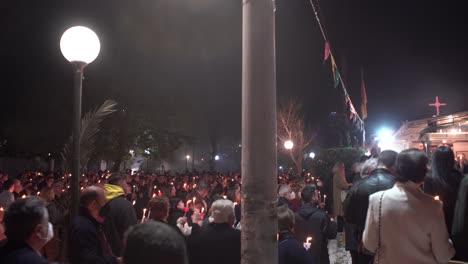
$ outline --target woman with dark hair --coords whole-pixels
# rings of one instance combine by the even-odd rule
[[[168,221],[171,226],[177,227],[177,220],[182,217],[184,217],[184,209],[185,205],[183,200],[179,197],[173,197],[171,198],[170,199],[170,212]]]
[[[425,180],[424,185],[424,192],[433,196],[439,196],[439,198],[443,203],[443,209],[448,232],[452,231],[451,230],[458,191],[462,177],[461,173],[455,169],[455,158],[454,153],[448,146],[440,146],[434,151],[431,168],[431,172]]]

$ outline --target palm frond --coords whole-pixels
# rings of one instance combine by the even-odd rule
[[[85,114],[82,118],[81,122],[80,139],[80,167],[81,171],[89,162],[91,156],[95,149],[96,136],[100,131],[100,127],[104,119],[109,115],[113,113],[117,110],[116,108],[117,102],[110,100],[106,100],[99,108],[91,110]],[[62,152],[62,157],[64,161],[66,170],[70,171],[71,167],[72,155],[72,142],[73,134],[65,145]]]

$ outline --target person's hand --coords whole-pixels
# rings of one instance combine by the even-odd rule
[[[324,209],[326,205],[326,204],[322,202],[323,203],[319,203],[319,208]]]
[[[179,224],[183,226],[184,225],[187,223],[187,217],[183,216],[185,217],[181,217],[177,219],[177,224]]]

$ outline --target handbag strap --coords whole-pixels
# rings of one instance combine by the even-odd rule
[[[375,259],[375,264],[378,264],[380,259],[381,241],[381,227],[382,209],[382,203],[383,197],[385,192],[382,192],[379,203],[379,210],[378,229],[378,238],[376,254]]]

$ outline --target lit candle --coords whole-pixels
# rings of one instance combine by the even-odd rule
[[[145,215],[147,210],[145,207],[143,210],[142,220],[141,218],[141,223],[144,223],[145,217]]]
[[[222,197],[225,199],[227,199],[227,196],[225,195]]]
[[[40,194],[40,192],[37,192],[37,196],[41,195]]]
[[[197,185],[195,184],[193,184],[193,189],[196,188]]]
[[[137,186],[133,185],[133,191],[135,194],[136,187]]]
[[[21,199],[22,198],[23,199],[27,197],[26,195],[22,195]]]
[[[155,198],[156,196],[156,194],[153,194],[152,198]]]
[[[311,245],[312,237],[307,237],[306,240],[305,244],[304,242],[303,245],[306,250],[310,250],[309,249]]]
[[[159,189],[158,191],[158,196],[161,197],[162,195],[161,191]]]
[[[323,203],[326,203],[326,200],[327,196],[328,195],[324,194],[324,198]]]
[[[184,183],[183,186],[184,189],[187,189],[187,183]]]
[[[239,204],[236,202],[233,203],[234,207],[235,207]]]
[[[134,202],[133,200],[132,205],[135,206],[136,202],[135,200]]]
[[[434,200],[440,200],[440,198],[437,194],[434,198]]]
[[[195,196],[193,199],[193,204],[195,204],[196,198]]]
[[[204,208],[203,206],[200,214],[200,215],[203,219],[205,217]]]

